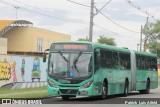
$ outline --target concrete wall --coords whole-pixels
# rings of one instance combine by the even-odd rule
[[[18,56],[4,55],[0,55],[0,87],[7,84],[15,82],[32,82],[32,75],[33,71],[32,73],[34,67],[37,67],[37,63],[35,63],[35,57],[25,56]],[[42,58],[43,57],[36,57],[37,60],[38,58],[40,62],[38,68],[39,66],[40,76],[40,81],[46,81],[47,79],[46,80],[46,75],[47,63],[43,63]],[[22,73],[22,63],[24,68],[24,73]],[[38,81],[38,79],[34,79],[34,81]],[[24,64],[23,62],[24,59]]]
[[[0,54],[7,54],[7,39],[5,38],[0,38]]]
[[[6,84],[11,83],[12,83],[13,77],[11,76],[10,67],[12,66],[10,66],[12,62],[12,60],[11,56],[5,56],[7,55],[3,56],[5,55],[0,55],[0,87]]]
[[[71,36],[55,32],[42,29],[38,28],[30,27],[16,27],[10,30],[1,37],[9,39],[8,40],[8,51],[17,52],[37,52],[37,40],[38,38],[42,38],[43,39],[42,50],[43,51],[48,48],[49,48],[49,47],[52,42],[59,41],[71,41]]]

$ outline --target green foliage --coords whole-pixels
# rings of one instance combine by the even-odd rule
[[[159,58],[160,56],[160,42],[154,41],[150,42],[148,44],[149,51],[153,53],[158,55]]]
[[[148,48],[150,52],[157,54],[160,59],[160,47],[159,49],[160,45],[160,21],[155,22],[157,23],[149,23],[145,24],[143,31],[143,34],[147,36],[148,37],[147,40],[147,48]]]
[[[105,44],[109,45],[116,46],[116,44],[114,40],[114,38],[109,38],[105,37],[102,35],[101,34],[99,40],[98,38],[98,43]]]
[[[78,41],[89,41],[89,38],[87,37],[85,38],[79,38]]]

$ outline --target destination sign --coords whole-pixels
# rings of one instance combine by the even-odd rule
[[[52,49],[54,51],[72,51],[76,50],[83,51],[92,51],[92,49],[91,45],[87,44],[75,44],[71,43],[73,44],[63,43],[64,44],[55,43],[57,44],[52,44],[51,50]]]

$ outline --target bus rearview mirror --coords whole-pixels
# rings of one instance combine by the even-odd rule
[[[43,62],[46,62],[46,53],[44,51],[43,56]]]
[[[46,49],[43,54],[43,62],[46,62],[46,51],[49,51],[49,49]]]

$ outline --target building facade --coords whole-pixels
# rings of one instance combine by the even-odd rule
[[[30,26],[14,26],[12,25],[10,29],[5,31],[1,37],[7,39],[7,52],[10,54],[42,54],[44,50],[48,49],[51,43],[59,41],[71,41],[71,36],[69,35],[64,34],[56,32],[43,29]]]
[[[0,36],[0,54],[7,54],[7,39],[5,38],[1,38]]]

